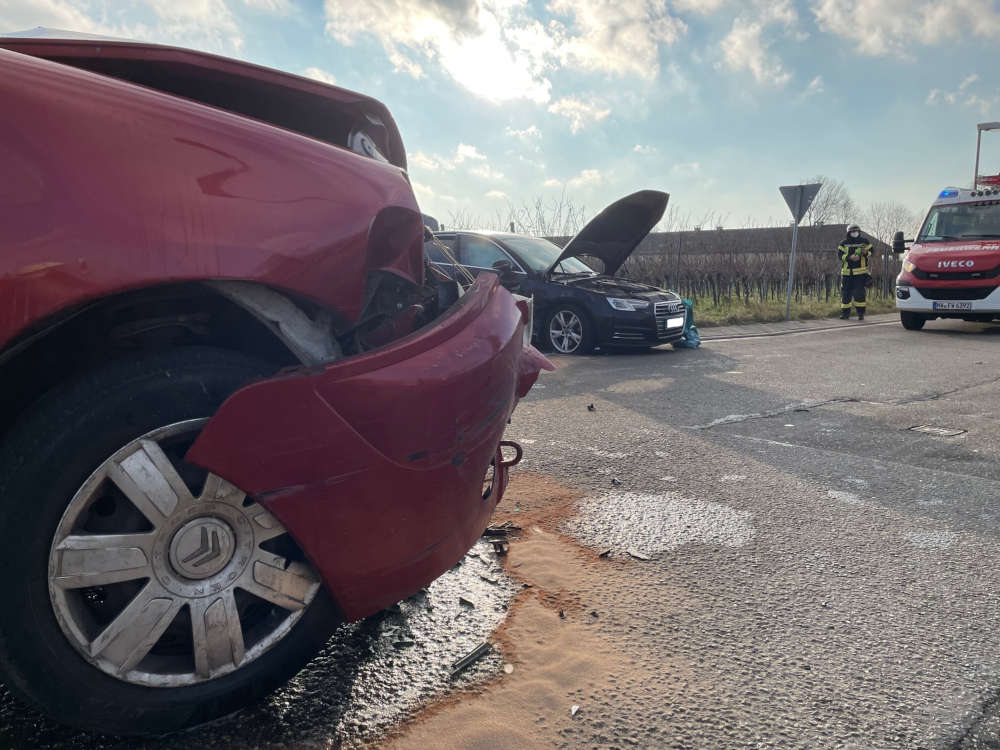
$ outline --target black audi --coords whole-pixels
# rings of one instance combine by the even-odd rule
[[[608,206],[562,248],[545,239],[509,233],[480,231],[443,231],[434,233],[436,242],[425,243],[429,262],[455,279],[457,262],[474,275],[483,270],[500,272],[504,285],[521,295],[534,297],[536,343],[565,354],[585,354],[597,347],[650,347],[676,341],[682,337],[685,315],[684,303],[676,293],[615,276],[630,254],[663,215],[669,196],[665,193],[647,190],[634,193]],[[588,263],[604,266],[599,273]]]

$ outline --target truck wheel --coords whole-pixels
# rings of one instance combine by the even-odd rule
[[[921,330],[924,326],[926,321],[926,317],[918,313],[901,311],[900,314],[901,323],[904,328],[908,330]]]
[[[186,348],[112,362],[52,391],[5,435],[0,451],[0,564],[6,582],[0,616],[0,675],[13,692],[61,722],[96,731],[118,734],[159,734],[202,723],[232,712],[270,692],[291,677],[324,643],[336,622],[335,607],[294,541],[267,511],[224,480],[184,461],[184,456],[203,425],[230,393],[274,369],[236,353],[206,348]]]
[[[552,309],[547,317],[544,331],[548,344],[559,353],[568,354],[589,354],[595,346],[595,333],[590,320],[585,313],[571,305],[558,305]]]

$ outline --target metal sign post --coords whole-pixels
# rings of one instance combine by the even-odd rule
[[[979,182],[979,169],[980,157],[981,137],[983,131],[991,131],[1000,129],[1000,122],[987,122],[977,124],[977,138],[976,153],[974,171],[974,177],[972,185],[972,190],[976,190]]]
[[[789,261],[789,269],[786,296],[785,320],[790,319],[790,305],[794,281],[795,265],[799,223],[818,193],[822,185],[818,183],[804,185],[790,186],[781,186],[779,189],[791,212],[794,220],[793,227],[792,246]]]

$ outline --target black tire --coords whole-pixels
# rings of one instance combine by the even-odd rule
[[[160,734],[203,723],[231,713],[273,691],[296,673],[323,645],[337,623],[335,604],[322,589],[285,637],[255,659],[224,676],[181,687],[146,687],[114,678],[84,660],[59,627],[48,590],[48,563],[53,536],[70,499],[94,469],[123,445],[161,426],[212,415],[228,395],[247,383],[270,373],[275,368],[233,352],[191,347],[114,361],[48,393],[5,437],[0,449],[0,566],[6,582],[0,614],[0,676],[13,693],[63,723],[90,730],[123,735]]]
[[[596,344],[596,337],[594,327],[589,316],[582,310],[574,305],[562,304],[551,308],[547,313],[542,334],[546,347],[563,354],[584,355],[592,352]],[[576,346],[571,348],[562,344],[563,339],[552,334],[553,322],[559,320],[568,320],[568,316],[573,316],[579,323],[579,340],[575,342]]]
[[[907,330],[921,330],[924,326],[927,319],[924,315],[917,313],[901,311],[900,316],[902,326]]]

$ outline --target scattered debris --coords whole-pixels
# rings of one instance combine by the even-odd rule
[[[505,556],[509,550],[509,546],[506,542],[498,541],[494,541],[493,546],[495,553],[499,556]]]
[[[560,618],[561,619],[565,619],[566,616],[564,610],[560,609],[558,613]]]
[[[392,642],[393,647],[397,649],[402,649],[411,647],[415,645],[415,641],[409,640],[400,640]]]
[[[475,603],[467,598],[459,596],[459,601],[460,605],[465,606],[471,608],[475,608]]]
[[[524,589],[528,589],[533,588],[533,584],[527,583],[522,583],[522,588]]]
[[[491,584],[496,585],[498,584],[499,580],[498,578],[481,573],[479,576],[481,579]]]
[[[652,558],[644,554],[633,549],[628,549],[627,552],[628,555],[633,558],[642,561],[650,561]]]
[[[452,664],[450,678],[454,679],[457,676],[470,666],[488,654],[492,649],[492,644],[484,642]]]
[[[509,663],[505,663],[507,664],[504,664],[503,669],[504,673],[508,674],[512,674],[514,670],[514,665]]]
[[[506,541],[510,533],[516,531],[520,531],[522,528],[508,521],[501,524],[488,526],[484,531],[482,537],[489,539],[497,539]]]
[[[611,482],[613,486],[620,486],[622,483],[618,478],[614,477],[612,477]]]
[[[596,407],[593,403],[589,403],[587,407],[588,411],[592,412],[596,411]]]
[[[598,612],[593,610],[590,613],[591,616],[595,618],[598,618],[599,616]]]
[[[580,706],[575,704],[573,705],[572,705],[570,710],[571,716],[575,716],[578,711],[579,711],[580,707]]]
[[[606,558],[611,554],[612,550],[611,548],[608,548],[598,554],[599,558]]]

